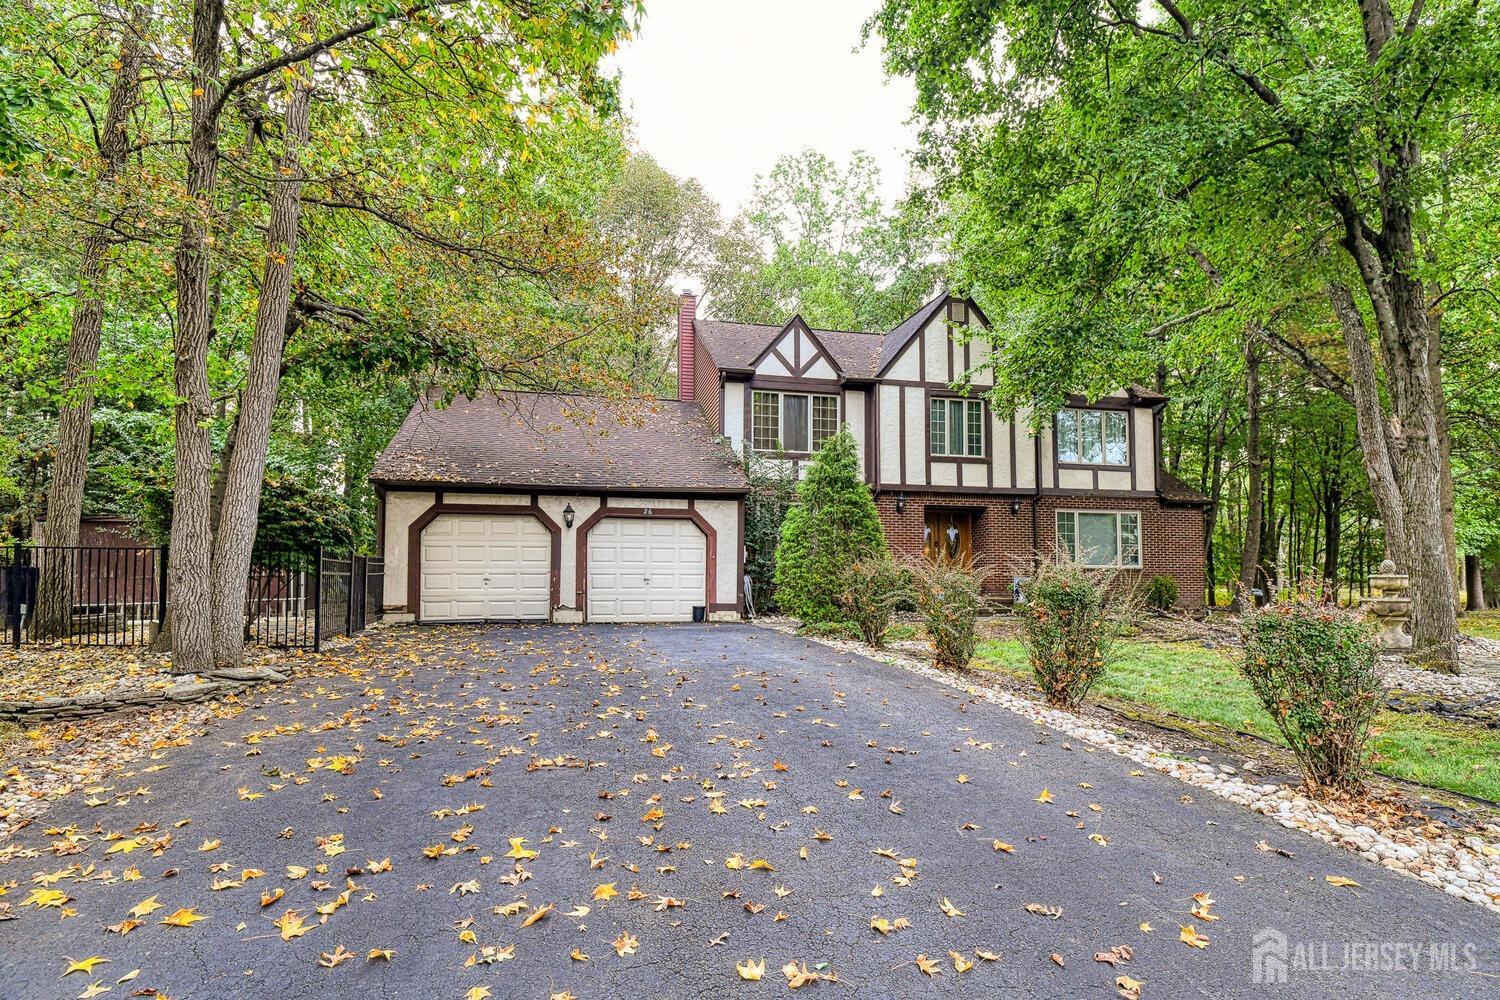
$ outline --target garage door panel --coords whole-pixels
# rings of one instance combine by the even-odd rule
[[[681,518],[648,519],[605,517],[591,529],[588,544],[588,613],[590,621],[613,622],[690,621],[693,607],[705,603],[706,537],[693,521]]]
[[[428,621],[457,620],[546,620],[549,611],[551,574],[551,538],[545,526],[532,515],[500,514],[441,514],[424,529],[421,548],[421,617]]]

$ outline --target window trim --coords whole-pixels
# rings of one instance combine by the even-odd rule
[[[1078,552],[1078,526],[1077,517],[1084,514],[1097,515],[1111,515],[1115,517],[1116,559],[1111,563],[1081,563],[1089,569],[1112,569],[1136,571],[1144,571],[1144,536],[1142,512],[1137,510],[1073,508],[1058,508],[1054,514],[1054,547],[1072,559],[1081,561]],[[1136,564],[1126,564],[1120,561],[1123,548],[1121,537],[1122,533],[1122,520],[1123,516],[1133,516],[1136,522]],[[1065,514],[1074,516],[1073,546],[1071,551],[1065,550],[1061,542],[1060,519]]]
[[[1055,463],[1060,468],[1108,471],[1128,471],[1134,468],[1135,448],[1133,409],[1128,407],[1086,406],[1068,406],[1058,411],[1053,420],[1052,435],[1052,450]],[[1072,461],[1063,458],[1060,446],[1060,420],[1063,412],[1096,412],[1101,414],[1101,454],[1107,454],[1107,438],[1104,430],[1109,413],[1122,413],[1124,418],[1126,455],[1124,463]]]
[[[967,462],[984,463],[990,461],[990,443],[991,439],[989,413],[986,401],[953,393],[928,392],[926,399],[926,447],[929,460],[934,461]],[[967,450],[968,406],[977,405],[980,413],[980,438],[978,451],[958,454],[933,451],[933,402],[942,402],[945,407],[945,438],[947,434],[947,423],[951,415],[951,404],[956,401],[966,404],[964,417],[965,445]]]
[[[798,458],[810,457],[817,449],[812,443],[814,432],[814,400],[818,398],[833,399],[835,408],[834,435],[843,426],[843,393],[757,387],[750,385],[748,389],[750,422],[746,437],[750,450],[757,454]],[[755,442],[755,398],[760,394],[776,397],[777,441],[783,447],[772,449],[759,447]],[[787,397],[799,397],[807,400],[807,449],[786,449],[783,433],[787,423],[784,405]]]

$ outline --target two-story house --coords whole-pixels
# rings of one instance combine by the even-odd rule
[[[946,553],[974,557],[997,571],[987,586],[1003,599],[1040,554],[1061,549],[1092,565],[1116,568],[1127,578],[1167,574],[1177,579],[1182,606],[1201,606],[1204,596],[1204,533],[1207,499],[1166,473],[1161,464],[1161,413],[1167,398],[1141,387],[1128,387],[1098,400],[1075,399],[1036,435],[1024,407],[1011,420],[995,413],[984,394],[992,383],[983,366],[991,346],[979,332],[989,321],[972,301],[940,294],[887,334],[812,329],[798,316],[779,327],[698,319],[696,297],[684,293],[679,306],[679,397],[696,401],[712,426],[735,447],[799,467],[841,425],[847,425],[860,446],[861,470],[872,488],[888,540],[898,555]],[[971,372],[972,389],[954,389]]]
[[[374,467],[379,548],[384,564],[384,612],[390,620],[624,622],[738,618],[743,608],[745,498],[749,487],[734,451],[752,451],[799,468],[843,424],[851,428],[890,543],[899,556],[972,555],[996,570],[989,590],[1003,600],[1040,554],[1060,547],[1095,565],[1118,567],[1127,577],[1171,574],[1179,583],[1182,605],[1202,603],[1205,499],[1162,472],[1160,460],[1160,395],[1133,387],[1094,401],[1076,400],[1035,437],[1024,412],[1003,420],[984,397],[987,340],[969,335],[988,321],[971,302],[941,294],[888,334],[816,330],[795,317],[780,327],[699,320],[694,297],[684,294],[679,309],[679,399],[628,402],[556,393],[495,392],[442,405],[438,398],[419,399]],[[979,372],[968,395],[952,387],[969,370]]]

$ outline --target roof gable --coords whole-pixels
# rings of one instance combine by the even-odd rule
[[[984,327],[988,328],[990,324],[986,316],[972,300],[952,295],[945,290],[928,302],[905,320],[885,337],[874,373],[876,376],[883,375],[911,341],[923,330],[939,311],[943,309],[951,302],[962,302]]]
[[[841,378],[845,373],[837,359],[826,349],[817,335],[806,323],[798,313],[791,319],[750,364],[751,369],[759,369],[766,360],[774,356],[790,377],[803,378],[827,377],[816,372],[821,360],[835,378]]]

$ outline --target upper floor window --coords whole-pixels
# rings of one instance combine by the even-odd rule
[[[1056,517],[1058,548],[1069,557],[1087,566],[1102,567],[1141,568],[1140,514],[1131,512],[1058,511]]]
[[[930,435],[930,453],[935,456],[976,457],[984,454],[983,401],[948,398],[937,398],[930,401],[929,431]]]
[[[751,445],[754,450],[768,452],[810,453],[817,450],[826,440],[837,433],[839,425],[839,401],[837,396],[785,393],[756,390],[752,392],[752,412]]]
[[[1065,409],[1059,412],[1056,421],[1057,461],[1064,463],[1125,466],[1129,463],[1128,416],[1126,410]]]

